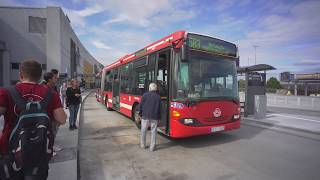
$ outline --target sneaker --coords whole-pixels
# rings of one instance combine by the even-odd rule
[[[156,151],[155,150],[156,148],[155,147],[151,148],[152,147],[149,148],[150,152]]]
[[[75,124],[73,127],[74,129],[78,129],[78,128]]]
[[[52,157],[56,156],[58,154],[55,152],[53,152]]]
[[[145,149],[146,149],[146,146],[144,145],[140,145],[140,148]]]
[[[63,149],[61,147],[57,146],[53,146],[53,151],[56,152],[61,151]]]
[[[69,130],[73,130],[74,129],[73,126],[69,126]]]

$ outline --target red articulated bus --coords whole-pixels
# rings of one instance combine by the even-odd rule
[[[158,91],[162,100],[161,119],[159,124],[158,131],[171,137],[177,138],[208,134],[218,132],[226,131],[240,128],[240,108],[238,92],[237,74],[236,65],[238,61],[238,49],[235,44],[211,37],[183,31],[177,31],[134,53],[125,56],[113,63],[107,66],[98,75],[97,79],[101,79],[99,88],[96,93],[97,100],[105,105],[108,110],[115,110],[131,118],[136,122],[138,113],[137,108],[141,100],[142,94],[147,91],[150,83],[155,82],[158,86]]]

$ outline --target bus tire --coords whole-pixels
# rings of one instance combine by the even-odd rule
[[[138,129],[141,129],[141,120],[138,120],[139,114],[138,108],[138,104],[135,104],[133,108],[132,117],[132,119],[136,125]]]
[[[105,99],[105,103],[107,110],[108,111],[112,111],[112,108],[109,107],[108,98],[107,96]]]

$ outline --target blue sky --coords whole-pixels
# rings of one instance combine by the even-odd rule
[[[255,55],[253,46],[257,44],[257,63],[264,63],[272,65],[278,69],[275,73],[284,71],[299,72],[320,72],[320,0],[234,0],[108,0],[9,0],[1,0],[0,5],[29,6],[39,7],[54,6],[60,6],[68,16],[76,33],[84,45],[92,55],[105,65],[126,54],[131,53],[177,30],[185,30],[209,35],[227,40],[235,43],[239,46],[240,60],[241,66],[254,64]]]

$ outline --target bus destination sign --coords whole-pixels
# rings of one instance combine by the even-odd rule
[[[188,47],[192,49],[204,51],[214,53],[230,56],[236,57],[237,55],[237,48],[235,44],[229,43],[225,41],[213,38],[195,34],[189,34],[191,33],[188,34],[187,43]]]

